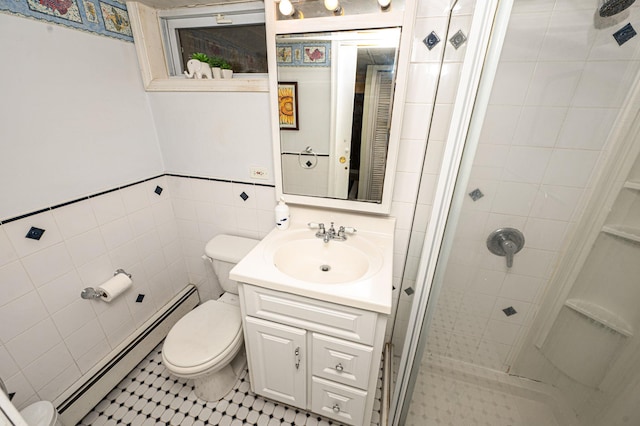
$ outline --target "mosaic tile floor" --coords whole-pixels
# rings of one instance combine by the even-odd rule
[[[513,382],[523,380],[497,372],[487,375],[486,371],[493,371],[462,363],[449,364],[441,359],[429,359],[425,356],[415,387],[405,426],[555,426],[572,424],[574,422],[559,421],[552,407],[544,401],[543,394],[530,391],[523,387],[514,387]]]
[[[231,392],[218,402],[206,402],[196,397],[192,386],[186,380],[171,376],[162,363],[160,344],[80,422],[77,426],[110,426],[114,425],[155,426],[165,425],[196,426],[212,425],[229,426],[251,425],[266,426],[340,426],[341,424],[298,409],[264,399],[251,392],[248,374],[245,370]],[[373,417],[372,426],[379,426],[379,412],[375,411]],[[379,398],[374,408],[380,410]]]

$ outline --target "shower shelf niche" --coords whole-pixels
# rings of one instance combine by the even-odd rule
[[[622,186],[625,188],[635,190],[640,190],[640,182],[636,181],[628,181]]]
[[[624,319],[617,315],[590,301],[578,299],[567,299],[565,302],[565,306],[585,316],[626,337],[633,337],[633,328]]]
[[[611,235],[633,242],[640,243],[640,229],[633,227],[621,225],[606,225],[602,227],[602,232]]]
[[[565,272],[559,276],[567,280],[557,313],[547,329],[539,335],[536,345],[547,360],[567,376],[577,382],[590,388],[608,392],[618,383],[627,380],[629,361],[640,348],[640,340],[633,334],[640,325],[640,288],[637,284],[637,278],[640,274],[640,184],[640,159],[639,146],[634,150],[612,160],[612,174],[599,184],[599,188],[591,203],[593,210],[591,216],[586,216],[584,229],[591,233],[590,242],[585,244],[578,250],[581,260],[573,265],[570,273]]]

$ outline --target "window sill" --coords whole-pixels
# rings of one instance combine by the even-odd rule
[[[261,78],[250,78],[238,77],[240,78],[224,79],[220,80],[176,78],[160,79],[152,79],[146,86],[147,91],[187,92],[268,92],[268,79],[263,77]]]
[[[209,80],[205,79],[189,79],[182,77],[169,77],[166,66],[166,61],[162,43],[162,39],[158,17],[158,10],[140,3],[129,1],[127,4],[142,80],[146,91],[163,92],[269,92],[269,80],[267,74],[252,75],[244,74],[235,75],[232,79]]]

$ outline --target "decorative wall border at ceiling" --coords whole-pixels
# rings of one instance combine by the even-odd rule
[[[52,23],[70,28],[93,33],[126,41],[133,42],[133,38],[128,13],[124,1],[112,0],[0,0],[0,12],[12,14]]]
[[[331,43],[320,43],[316,42],[302,43],[285,43],[281,42],[276,44],[277,60],[277,66],[283,66],[304,67],[308,66],[313,67],[331,67]]]

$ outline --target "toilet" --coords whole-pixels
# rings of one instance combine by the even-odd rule
[[[239,303],[237,282],[229,279],[229,272],[238,262],[254,248],[259,241],[247,238],[227,235],[218,235],[208,242],[205,248],[205,254],[211,261],[214,270],[225,293],[217,300],[210,300],[198,306],[179,320],[172,328],[165,339],[162,351],[162,360],[167,369],[175,376],[194,380],[194,392],[198,398],[208,401],[218,401],[232,389],[246,363],[246,357],[243,349],[243,336]]]
[[[48,401],[38,401],[28,406],[20,411],[20,414],[29,426],[60,426],[58,419],[57,421],[58,414],[52,403]]]

